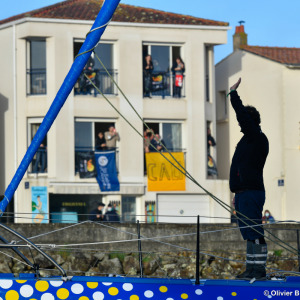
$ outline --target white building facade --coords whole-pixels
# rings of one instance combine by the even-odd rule
[[[102,96],[81,92],[79,83],[70,95],[47,135],[46,142],[46,162],[36,168],[33,161],[14,195],[13,204],[9,209],[15,213],[15,222],[32,222],[32,187],[42,187],[46,189],[48,205],[45,210],[51,213],[76,212],[79,221],[87,220],[87,215],[99,202],[116,203],[124,221],[147,221],[147,205],[153,205],[155,215],[167,214],[185,217],[175,222],[191,222],[196,219],[187,216],[229,217],[228,213],[220,207],[192,182],[186,180],[186,192],[147,192],[147,178],[144,173],[144,155],[143,140],[111,106]],[[207,123],[212,128],[212,135],[216,135],[215,79],[213,46],[226,43],[227,24],[217,22],[207,25],[125,22],[113,20],[107,28],[96,51],[144,121],[166,140],[168,134],[176,131],[177,145],[185,154],[186,168],[200,184],[228,204],[230,203],[228,180],[207,178],[207,152],[206,133]],[[93,22],[89,20],[73,20],[66,18],[26,16],[0,22],[1,54],[1,90],[0,88],[2,129],[0,133],[1,141],[1,155],[3,166],[1,170],[0,187],[3,194],[23,157],[38,127],[49,108]],[[120,191],[109,193],[101,192],[95,178],[79,178],[75,153],[84,146],[89,151],[94,151],[97,132],[107,130],[109,124],[114,124],[121,138],[117,145],[117,163]],[[170,70],[176,55],[180,55],[184,61],[186,69],[181,98],[174,98],[171,82],[163,98],[161,93],[153,93],[152,98],[143,98],[143,58],[146,53],[150,53],[155,61],[163,65],[165,70]],[[103,72],[99,75],[100,86],[111,102],[130,122],[142,134],[145,126],[134,113],[122,95]],[[202,218],[203,222],[223,222],[227,219]],[[95,67],[99,64],[95,57]],[[216,158],[216,149],[212,153]],[[173,80],[171,75],[168,80]]]

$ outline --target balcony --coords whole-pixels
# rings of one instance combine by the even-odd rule
[[[81,74],[75,86],[74,91],[75,95],[92,95],[97,96],[98,92],[94,87],[93,84],[105,95],[117,95],[118,93],[117,89],[115,85],[112,81],[108,74],[103,70],[95,69],[93,70],[84,70]],[[118,70],[108,69],[108,73],[109,72],[113,78],[116,83],[118,79]]]
[[[151,94],[147,95],[144,94],[144,97],[154,96],[155,97],[162,97],[162,99],[165,99],[165,97],[169,97],[178,98],[185,97],[185,78],[183,75],[182,85],[181,87],[177,86],[176,85],[176,79],[174,74],[169,72],[154,72],[156,73],[152,73],[151,80]],[[145,78],[144,79],[144,85],[147,84]]]

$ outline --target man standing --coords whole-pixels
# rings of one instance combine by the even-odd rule
[[[97,204],[97,208],[96,208],[90,212],[89,216],[89,220],[91,221],[95,221],[98,222],[103,221],[104,217],[103,212],[102,212],[105,205],[105,204],[101,202]]]
[[[265,190],[263,180],[263,170],[269,150],[269,144],[267,138],[260,128],[260,114],[253,106],[244,106],[236,90],[240,84],[241,78],[230,88],[230,98],[232,106],[235,111],[238,122],[243,136],[237,145],[232,161],[230,171],[230,189],[235,195],[233,202],[239,218],[238,222],[243,239],[247,241],[247,248],[246,271],[236,277],[242,279],[250,280],[253,278],[263,280],[266,276],[265,268],[267,257],[267,245],[264,238],[264,231],[262,226],[242,228],[251,225],[262,224],[262,213],[265,200]]]
[[[120,137],[118,132],[116,130],[114,126],[115,125],[110,125],[108,130],[105,134],[106,145],[108,149],[109,150],[113,149],[112,150],[116,149],[116,145],[117,141],[120,141]]]

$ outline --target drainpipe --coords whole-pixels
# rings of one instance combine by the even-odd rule
[[[13,105],[14,109],[13,113],[14,131],[14,171],[17,170],[18,165],[17,152],[17,85],[16,74],[17,76],[16,67],[16,26],[15,23],[12,27],[13,33],[13,67]],[[17,191],[16,191],[14,195],[14,213],[18,210]],[[15,214],[14,215],[14,221],[16,224],[16,218]]]

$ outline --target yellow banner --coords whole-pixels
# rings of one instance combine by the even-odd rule
[[[181,168],[176,161],[178,161],[181,166],[185,168],[184,156],[184,152],[168,153],[162,153],[167,158],[164,158],[161,154],[156,152],[152,153],[146,153],[147,176],[148,178],[148,191],[185,191],[185,175],[179,171],[176,167]],[[170,163],[171,161],[175,166]]]

